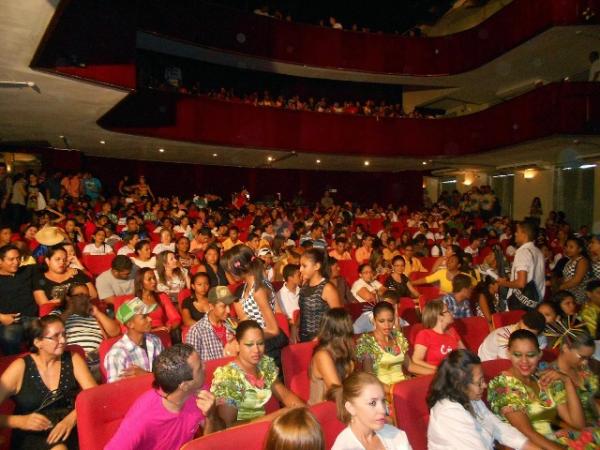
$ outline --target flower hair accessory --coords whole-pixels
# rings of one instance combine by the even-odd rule
[[[569,316],[566,321],[566,324],[559,320],[552,324],[548,324],[545,334],[549,337],[556,339],[552,348],[560,348],[565,342],[570,343],[571,338],[576,338],[578,334],[585,333],[585,323],[576,323]]]

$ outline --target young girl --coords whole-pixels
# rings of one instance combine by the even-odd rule
[[[92,255],[105,255],[114,253],[114,252],[111,246],[105,243],[106,238],[106,234],[103,228],[98,228],[93,235],[93,243],[87,244],[84,248],[82,253]]]

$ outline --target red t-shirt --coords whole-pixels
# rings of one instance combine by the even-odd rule
[[[212,324],[211,325],[216,335],[222,343],[224,347],[227,343],[227,332],[225,326],[222,325],[218,327]]]
[[[431,329],[424,329],[418,332],[415,341],[415,345],[418,344],[425,346],[427,350],[425,357],[425,362],[433,365],[438,366],[445,357],[453,350],[458,349],[458,345],[460,338],[454,328],[450,328],[446,333],[440,334]]]

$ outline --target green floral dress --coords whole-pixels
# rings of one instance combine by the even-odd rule
[[[563,383],[559,380],[545,389],[540,388],[538,393],[514,377],[502,374],[496,377],[489,383],[488,392],[488,401],[493,412],[503,420],[507,421],[505,414],[512,412],[521,411],[527,414],[535,431],[554,441],[564,445],[569,449],[578,450],[593,450],[599,448],[600,440],[600,428],[587,428],[579,432],[565,430],[553,431],[552,424],[558,417],[557,406],[567,402],[566,391]]]
[[[587,366],[578,371],[579,378],[583,381],[580,385],[576,387],[584,412],[587,426],[597,427],[600,426],[600,420],[594,397],[599,388],[599,381],[598,376],[593,373]],[[551,369],[559,370],[556,360],[547,366]]]
[[[405,380],[406,376],[403,371],[402,367],[409,347],[408,341],[400,331],[392,331],[392,335],[395,345],[385,349],[380,346],[374,336],[368,333],[363,334],[358,340],[356,348],[356,357],[363,360],[368,357],[372,360],[374,373],[382,383],[390,385]]]
[[[218,404],[230,404],[238,409],[237,421],[249,421],[265,415],[265,407],[272,395],[271,387],[277,379],[278,369],[273,359],[265,354],[260,361],[257,368],[259,377],[255,378],[245,373],[234,361],[215,370],[211,387],[211,391],[215,396]]]

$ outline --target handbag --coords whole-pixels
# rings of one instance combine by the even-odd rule
[[[508,299],[508,304],[509,310],[517,310],[521,309],[527,311],[535,309],[538,305],[540,300],[540,296],[533,278],[524,287],[523,289],[513,288],[512,294]],[[536,261],[532,252],[528,250],[530,253],[535,266]]]

